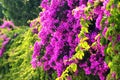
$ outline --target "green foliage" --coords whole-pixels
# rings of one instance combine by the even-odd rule
[[[100,42],[103,46],[104,45],[108,43],[108,40],[104,37],[103,36],[100,40]]]
[[[22,25],[28,25],[27,21],[30,20],[31,20],[37,17],[39,13],[41,10],[39,7],[41,1],[39,0],[1,0],[4,7],[4,8],[3,12],[5,17],[8,19],[13,21],[15,25],[19,26]]]
[[[76,52],[69,60],[69,61],[79,59],[77,60],[82,60],[84,56],[85,53],[84,52],[88,50],[89,50],[90,47],[86,40],[89,39],[83,34],[88,33],[88,26],[89,22],[87,20],[86,24],[84,19],[80,19],[83,21],[81,21],[82,27],[80,32],[78,36],[80,39],[80,41],[78,45],[75,50]],[[57,80],[69,80],[66,78],[71,77],[72,77],[73,80],[83,80],[84,79],[85,80],[86,78],[84,73],[84,77],[82,77],[83,73],[81,74],[80,72],[81,75],[79,77],[75,77],[71,74],[74,74],[76,72],[77,68],[77,64],[75,63],[73,63],[69,65],[62,74],[61,76],[56,79]]]
[[[0,26],[2,24],[2,20],[3,16],[2,9],[3,11],[2,3],[0,1]]]
[[[120,26],[119,28],[120,22],[119,23],[120,17],[120,12],[119,14],[120,10],[120,1],[118,0],[110,0],[109,4],[107,5],[107,9],[109,10],[112,15],[108,18],[109,24],[108,29],[106,33],[106,38],[108,41],[111,37],[111,42],[109,42],[108,46],[105,50],[105,59],[108,64],[109,68],[110,68],[110,72],[107,77],[107,80],[116,80],[120,79],[120,60],[119,62],[120,58],[120,53],[119,55],[120,51],[120,41],[118,40],[117,39],[118,35],[120,35]]]
[[[56,78],[56,80],[70,80],[66,78],[71,77],[72,79],[73,80],[94,80],[92,79],[96,80],[99,80],[98,76],[91,75],[87,75],[83,72],[85,71],[79,68],[78,70],[77,68],[78,64],[77,66],[75,63],[73,63],[67,67],[65,71],[64,71],[60,77]],[[74,73],[77,72],[77,74]],[[73,74],[74,74],[74,75],[73,76]]]
[[[73,64],[70,64],[62,74],[61,77],[60,77],[55,80],[67,80],[67,77],[71,75],[69,74],[71,74],[77,70],[77,65],[75,63],[71,63]]]
[[[0,59],[0,80],[15,80],[13,79],[18,80],[51,80],[48,78],[50,78],[49,74],[46,72],[41,68],[33,69],[30,63],[32,55],[33,49],[33,45],[34,43],[37,39],[37,35],[32,33],[31,29],[24,26],[20,28],[16,27],[15,29],[6,33],[6,31],[5,29],[4,32],[4,33],[11,38],[10,42],[9,43],[6,47],[6,48],[5,52],[6,51],[2,57]],[[52,78],[54,78],[54,80],[56,76],[55,72],[53,75],[52,73]]]

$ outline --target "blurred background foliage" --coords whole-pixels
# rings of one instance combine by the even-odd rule
[[[1,1],[0,4],[0,26],[2,23],[3,15],[2,11],[3,9]]]
[[[9,19],[7,20],[12,20],[13,21],[15,25],[20,26],[24,25],[28,25],[27,21],[30,20],[34,19],[35,18],[39,15],[39,13],[41,10],[39,7],[41,0],[0,0],[0,4],[1,2],[2,3],[2,7],[0,9],[0,16],[1,14],[0,18],[2,16],[1,13],[1,9],[3,6],[2,13],[4,14],[4,18]],[[0,5],[1,7],[1,4]]]

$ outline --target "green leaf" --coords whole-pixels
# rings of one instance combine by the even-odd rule
[[[86,50],[88,50],[90,48],[89,44],[85,41],[80,43],[80,47]]]

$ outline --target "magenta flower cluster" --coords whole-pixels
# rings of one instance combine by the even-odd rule
[[[90,13],[89,16],[85,15],[85,14],[84,10],[83,9],[80,8],[82,8],[84,8],[82,7],[87,5],[82,5],[78,7],[79,9],[76,10],[75,8],[74,12],[75,18],[81,18],[81,17],[86,20],[89,20],[91,23],[88,28],[89,33],[87,33],[85,34],[88,39],[87,41],[91,47],[86,53],[85,51],[85,55],[86,55],[87,55],[87,59],[86,56],[85,57],[80,63],[79,66],[84,69],[85,73],[88,74],[98,75],[100,79],[101,80],[105,80],[105,78],[109,71],[109,68],[106,63],[104,59],[105,59],[105,56],[104,51],[107,46],[108,45],[101,45],[100,42],[101,36],[97,36],[99,37],[96,39],[95,38],[100,32],[101,30],[102,32],[102,36],[104,36],[104,38],[107,30],[107,20],[105,23],[106,25],[103,25],[106,27],[103,27],[101,26],[101,22],[104,16],[110,17],[108,16],[110,16],[110,12],[106,10],[106,6],[109,1],[107,0],[103,1],[105,2],[99,2],[103,5],[99,5],[94,8],[93,8],[91,12],[88,13]],[[94,5],[95,1],[87,1],[91,3],[91,5]],[[96,45],[94,46],[91,45],[94,43],[96,43]],[[92,19],[92,20],[90,19],[91,17]],[[82,10],[83,10],[84,11],[80,11]],[[82,12],[82,14],[80,13]],[[103,30],[101,29],[103,28]]]
[[[6,28],[10,29],[15,27],[14,23],[11,21],[3,20],[3,24],[1,26],[0,24],[0,28]]]
[[[1,58],[5,50],[5,46],[6,46],[10,39],[11,38],[8,38],[5,34],[1,34],[1,31],[0,34],[0,40],[2,40],[2,43],[0,47],[0,56]]]
[[[62,75],[61,74],[64,70],[67,65],[68,64],[64,64],[64,59],[68,59],[72,57],[75,52],[75,49],[77,45],[79,42],[78,33],[79,35],[80,29],[81,27],[79,23],[80,21],[79,19],[75,19],[72,14],[72,9],[76,6],[70,6],[67,4],[71,2],[68,0],[67,1],[53,0],[51,2],[44,0],[43,1],[41,5],[41,6],[46,9],[46,10],[40,13],[40,20],[42,27],[38,35],[41,40],[40,42],[36,42],[34,45],[34,52],[32,57],[32,61],[31,62],[34,68],[35,68],[43,63],[44,69],[47,70],[52,70],[50,69],[57,71],[58,76]],[[45,49],[44,54],[44,56],[42,58],[38,59],[39,56],[41,56],[42,49]],[[78,0],[74,1],[73,2],[73,3],[79,5]]]
[[[5,47],[9,41],[10,39],[11,38],[7,37],[7,35],[3,33],[2,29],[3,30],[5,28],[7,28],[8,32],[9,31],[15,27],[12,21],[8,21],[4,20],[2,25],[0,25],[0,38],[1,42],[0,45],[1,43],[0,48],[0,57],[2,57],[2,56],[5,51]]]
[[[43,0],[41,4],[41,7],[44,9],[43,12],[40,12],[40,23],[42,27],[41,28],[40,32],[38,34],[39,39],[40,37],[40,41],[36,41],[34,45],[34,50],[31,63],[34,69],[35,68],[41,66],[43,66],[45,70],[50,72],[55,71],[57,72],[58,77],[61,76],[62,73],[65,69],[70,63],[65,63],[65,60],[69,60],[76,52],[75,53],[75,48],[76,48],[78,44],[81,39],[77,37],[80,32],[82,27],[83,27],[81,23],[80,25],[80,19],[82,18],[85,20],[89,20],[90,22],[88,29],[89,33],[86,33],[85,36],[89,39],[85,40],[88,42],[89,46],[91,46],[89,50],[85,52],[85,56],[82,60],[78,62],[79,67],[83,69],[87,75],[89,74],[98,75],[101,80],[105,80],[106,75],[109,70],[109,68],[106,63],[104,59],[105,56],[104,51],[104,49],[108,46],[106,45],[101,45],[100,40],[101,38],[102,37],[97,35],[102,31],[102,36],[105,36],[107,29],[107,21],[105,22],[106,26],[104,27],[101,26],[101,22],[104,16],[108,17],[110,16],[110,12],[106,10],[106,6],[109,1],[110,0],[101,0],[97,6],[92,8],[88,15],[85,14],[85,10],[87,7],[88,3],[94,6],[95,0],[50,0],[52,1],[47,0]],[[91,45],[94,43],[96,43],[95,47]],[[98,36],[96,39],[94,38],[97,36]]]

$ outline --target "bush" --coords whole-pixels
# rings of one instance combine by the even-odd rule
[[[2,22],[3,15],[2,11],[3,9],[1,1],[0,4],[0,25]]]
[[[13,79],[18,80],[50,80],[47,78],[49,78],[48,74],[45,72],[44,72],[42,68],[37,68],[36,70],[32,68],[31,64],[30,64],[32,52],[33,50],[33,44],[37,39],[37,35],[33,33],[32,32],[30,28],[27,28],[25,29],[26,26],[24,26],[20,28],[17,27],[7,33],[6,32],[8,31],[5,28],[3,32],[7,34],[7,37],[11,38],[9,42],[5,47],[5,51],[2,57],[0,57],[0,63],[3,63],[1,64],[0,65],[0,80],[15,80]],[[55,76],[54,74],[53,78]]]
[[[5,18],[6,18],[13,21],[15,25],[19,26],[22,25],[28,25],[27,21],[30,20],[31,20],[37,17],[39,13],[41,10],[39,7],[40,3],[40,0],[2,0],[2,3],[5,9],[3,11]]]

